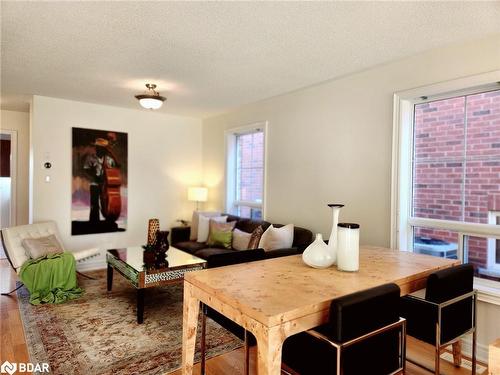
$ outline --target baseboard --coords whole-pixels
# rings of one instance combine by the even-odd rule
[[[477,342],[477,360],[484,363],[488,363],[488,356],[489,350],[487,345]],[[471,357],[472,353],[472,338],[470,337],[466,337],[461,340],[462,342],[462,351],[466,356]]]

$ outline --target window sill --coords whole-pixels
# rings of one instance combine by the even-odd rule
[[[478,292],[478,301],[494,304],[500,306],[500,282],[478,278],[474,278],[474,287]]]

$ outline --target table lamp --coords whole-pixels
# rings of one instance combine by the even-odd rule
[[[188,190],[188,200],[191,201],[196,201],[196,209],[198,212],[199,208],[199,203],[201,202],[205,202],[207,201],[208,193],[208,189],[205,187],[189,187]]]

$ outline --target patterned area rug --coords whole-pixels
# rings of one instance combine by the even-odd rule
[[[53,374],[109,375],[142,374],[165,374],[180,368],[181,362],[182,328],[182,282],[161,288],[152,288],[145,291],[145,302],[144,323],[139,326],[136,322],[136,290],[115,272],[113,290],[110,294],[106,290],[105,271],[99,271],[92,274],[97,280],[79,279],[80,286],[86,290],[84,296],[74,301],[59,305],[31,306],[28,301],[29,293],[24,287],[18,291],[20,311],[31,361],[35,363],[49,362]],[[207,355],[211,357],[230,351],[242,345],[241,341],[217,324],[207,319]],[[199,344],[197,345],[196,361],[199,361]],[[198,328],[198,343],[200,331]]]

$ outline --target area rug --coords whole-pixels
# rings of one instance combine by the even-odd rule
[[[99,271],[91,274],[97,280],[79,279],[80,286],[85,289],[85,295],[79,299],[59,305],[44,305],[34,306],[29,303],[29,292],[23,288],[18,291],[19,305],[31,362],[36,363],[49,362],[52,374],[97,375],[166,374],[180,368],[181,362],[182,332],[182,311],[183,289],[182,283],[173,284],[166,287],[147,289],[145,295],[144,323],[139,325],[136,321],[136,290],[119,275],[115,273],[112,293],[107,293],[105,271]],[[236,349],[242,345],[240,340],[214,322],[207,319],[207,356],[211,357]],[[198,329],[196,361],[200,361],[199,348],[200,329]]]

